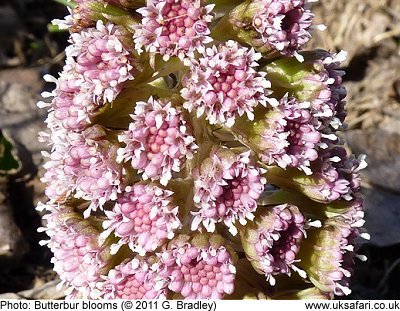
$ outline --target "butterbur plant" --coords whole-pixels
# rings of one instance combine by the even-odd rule
[[[364,221],[359,172],[365,165],[364,158],[347,154],[338,133],[344,129],[346,92],[342,84],[343,73],[339,68],[346,54],[320,50],[302,51],[314,29],[321,27],[312,23],[311,1],[303,0],[131,0],[90,0],[70,2],[70,16],[54,22],[58,27],[68,29],[71,33],[64,67],[57,77],[45,76],[46,81],[55,83],[54,91],[42,94],[49,100],[39,103],[39,107],[48,107],[47,132],[40,134],[40,140],[50,145],[42,181],[47,184],[48,203],[39,203],[38,209],[44,212],[44,230],[50,238],[46,243],[53,253],[54,268],[67,288],[67,298],[122,299],[296,299],[317,298],[326,299],[349,294],[351,276],[356,259],[366,259],[356,251],[360,238],[369,238],[362,228]]]

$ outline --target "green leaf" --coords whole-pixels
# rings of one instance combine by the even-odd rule
[[[15,174],[20,170],[22,165],[20,160],[16,154],[14,146],[14,142],[8,137],[0,130],[0,176]]]

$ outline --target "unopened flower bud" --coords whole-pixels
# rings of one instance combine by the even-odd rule
[[[235,39],[241,43],[253,46],[256,50],[261,52],[265,55],[271,57],[279,55],[291,56],[296,55],[300,48],[306,44],[311,37],[310,28],[313,15],[308,8],[308,4],[306,0],[247,0],[239,5],[226,15],[216,27],[213,32],[218,40]]]
[[[353,226],[349,220],[341,216],[331,218],[327,219],[321,228],[314,229],[310,229],[308,239],[303,243],[300,255],[301,261],[299,265],[306,271],[312,283],[322,291],[328,293],[332,293],[336,295],[348,295],[351,291],[349,288],[349,283],[355,256],[354,243],[359,234],[358,228]]]
[[[275,60],[261,69],[267,73],[267,77],[271,80],[274,94],[281,97],[287,94],[296,98],[300,101],[309,102],[314,114],[322,119],[325,119],[325,125],[329,125],[334,129],[338,129],[347,115],[343,109],[344,99],[346,96],[346,90],[342,84],[343,71],[339,70],[339,66],[346,59],[346,53],[342,51],[336,54],[321,50],[302,52],[301,54],[305,61],[301,62],[294,58],[283,58]]]
[[[256,271],[265,275],[267,280],[271,285],[275,285],[275,275],[284,274],[290,275],[292,270],[299,271],[301,275],[305,273],[297,268],[295,263],[299,262],[297,255],[300,248],[300,243],[306,234],[304,229],[306,221],[304,217],[297,207],[292,205],[280,205],[278,206],[260,208],[257,212],[253,222],[248,224],[240,229],[240,235],[246,255],[249,260]]]

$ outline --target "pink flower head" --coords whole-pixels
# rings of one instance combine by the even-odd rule
[[[248,258],[251,262],[254,268],[260,273],[265,275],[267,280],[271,285],[275,285],[275,275],[282,274],[291,275],[291,270],[295,270],[304,276],[304,272],[295,266],[295,263],[301,261],[295,258],[300,248],[300,242],[305,236],[305,218],[296,206],[284,204],[270,208],[271,207],[265,207],[257,213],[255,221],[245,227],[240,231],[242,243]]]
[[[87,221],[80,218],[81,216],[73,212],[71,208],[67,207],[59,207],[51,204],[43,205],[39,204],[38,208],[47,210],[52,212],[43,217],[46,221],[46,234],[50,237],[49,241],[44,242],[50,248],[54,255],[51,261],[54,265],[54,269],[60,277],[62,282],[69,286],[69,291],[86,299],[95,299],[99,297],[102,286],[101,274],[103,273],[107,263],[106,257],[106,253],[102,247],[98,245],[98,233]]]
[[[315,115],[319,117],[325,127],[329,126],[335,130],[339,129],[344,121],[346,114],[344,108],[345,102],[344,100],[347,94],[345,87],[342,84],[342,77],[345,73],[338,68],[346,58],[346,52],[342,51],[338,53],[331,53],[323,50],[319,50],[314,52],[304,52],[305,59],[305,63],[311,63],[313,68],[312,72],[301,78],[301,82],[304,86],[300,92],[300,97],[306,97],[311,102],[311,107]],[[310,98],[307,97],[316,92],[317,93]]]
[[[90,210],[102,205],[109,200],[115,200],[120,191],[121,175],[121,169],[116,162],[116,157],[117,147],[107,140],[105,131],[99,126],[96,125],[86,129],[82,134],[74,133],[64,134],[62,140],[56,132],[52,137],[56,136],[61,141],[56,141],[53,147],[53,152],[49,155],[50,159],[44,166],[47,169],[42,181],[49,185],[47,193],[51,200],[58,200],[73,193],[74,197],[81,198],[92,202],[90,208],[86,211],[85,216],[89,216]]]
[[[269,136],[279,144],[277,145],[283,145],[283,142],[278,140],[285,134],[286,146],[279,153],[272,147],[272,154],[267,150],[261,153],[261,159],[269,164],[276,163],[284,169],[288,166],[297,167],[310,175],[311,171],[309,168],[310,162],[318,159],[317,145],[321,139],[321,134],[316,129],[319,124],[318,119],[313,116],[309,108],[310,104],[306,102],[302,103],[297,102],[295,98],[288,98],[286,95],[281,101],[278,107],[281,113],[282,119],[276,119],[277,124],[272,126],[268,125],[265,132],[261,133],[262,140],[266,140],[268,145]]]
[[[201,222],[208,232],[214,232],[216,223],[222,222],[229,227],[229,231],[235,236],[237,232],[234,222],[238,221],[242,224],[246,224],[246,219],[253,219],[253,213],[257,207],[256,201],[263,192],[266,181],[261,175],[263,171],[252,164],[250,158],[250,152],[246,152],[238,155],[228,149],[220,148],[212,152],[210,157],[203,161],[200,168],[196,169],[194,173],[194,203],[199,211],[193,212],[194,218],[192,222],[192,230],[197,230]]]
[[[83,78],[85,82],[86,88],[92,90],[95,101],[99,103],[112,102],[121,91],[123,83],[128,80],[132,80],[133,61],[128,48],[122,41],[122,33],[118,27],[109,23],[105,25],[100,19],[94,28],[89,28],[77,33],[71,33],[71,45],[66,49],[67,59],[67,63],[77,71]]]
[[[50,126],[54,125],[59,126],[71,131],[78,131],[83,129],[90,124],[90,113],[94,110],[95,106],[92,97],[90,93],[82,93],[74,94],[62,93],[57,97],[53,100],[53,104],[46,121]]]
[[[284,98],[284,102],[282,107],[286,123],[285,129],[288,134],[287,140],[289,144],[286,149],[286,152],[290,158],[290,162],[289,165],[295,167],[299,167],[306,171],[305,167],[310,165],[310,161],[314,161],[318,158],[317,145],[320,141],[322,135],[315,129],[318,125],[318,120],[314,118],[310,111],[307,110],[309,103],[299,103],[293,98],[290,99]]]
[[[131,160],[131,165],[141,173],[144,180],[150,179],[155,180],[160,179],[161,185],[166,185],[172,176],[172,172],[179,172],[184,161],[193,157],[193,152],[197,147],[194,142],[194,137],[191,135],[181,112],[172,106],[171,102],[157,101],[151,97],[147,102],[136,102],[135,113],[132,117],[133,121],[129,126],[129,130],[122,133],[119,137],[119,141],[125,143],[126,147],[118,149],[118,162]]]
[[[83,1],[79,0],[75,0],[75,6],[73,9],[69,9],[70,11],[69,23],[67,25],[71,32],[79,32],[86,28],[92,27],[95,25],[96,21],[100,16],[94,12],[92,7],[101,5],[102,0],[87,0]]]
[[[212,124],[224,124],[230,127],[235,123],[235,117],[241,116],[245,113],[250,120],[254,120],[253,110],[259,103],[264,106],[269,102],[274,105],[276,100],[265,97],[270,94],[269,87],[271,86],[269,81],[265,79],[265,73],[255,71],[258,65],[257,60],[261,59],[261,54],[257,53],[252,49],[241,47],[235,42],[230,40],[224,45],[214,46],[205,50],[199,60],[194,60],[189,73],[183,80],[184,87],[181,91],[182,97],[187,100],[183,106],[190,111],[195,109],[198,117],[205,114],[207,120]]]
[[[172,203],[172,192],[160,188],[154,185],[148,184],[135,184],[134,186],[125,188],[125,192],[118,200],[113,211],[104,211],[108,218],[103,224],[105,230],[101,236],[108,236],[113,230],[116,237],[120,239],[116,245],[112,246],[111,252],[115,254],[119,247],[127,243],[131,250],[143,255],[147,252],[151,252],[161,245],[168,239],[172,239],[176,230],[181,226],[178,216],[178,207]]]
[[[286,56],[292,56],[303,46],[307,43],[311,36],[309,31],[313,15],[305,6],[306,0],[254,0],[258,8],[253,17],[252,25],[260,37],[260,41],[270,49],[273,49]]]
[[[43,92],[42,95],[45,98],[53,97],[52,102],[50,103],[39,102],[38,105],[41,108],[50,106],[48,118],[45,120],[51,130],[55,131],[60,128],[63,128],[69,131],[80,131],[90,124],[90,116],[97,106],[94,101],[93,96],[90,90],[86,90],[83,86],[85,82],[82,76],[73,70],[70,66],[66,65],[63,70],[58,79],[55,78],[50,75],[45,75],[44,78],[47,82],[52,82],[56,84],[56,88],[51,92]]]
[[[311,280],[318,288],[324,292],[331,292],[339,296],[350,294],[349,283],[354,263],[354,258],[357,257],[354,247],[356,239],[360,236],[358,227],[353,225],[349,220],[341,216],[338,216],[327,219],[322,228],[311,234],[313,243],[304,245],[307,250],[306,257],[303,262],[309,262],[304,267],[308,274]]]
[[[181,59],[188,57],[194,57],[194,51],[204,49],[203,45],[212,41],[209,36],[210,32],[208,25],[212,19],[212,15],[209,14],[214,5],[210,5],[204,6],[204,0],[147,0],[147,6],[137,10],[143,17],[141,24],[136,27],[134,36],[136,45],[136,49],[140,50],[143,46],[147,52],[163,54],[164,59],[168,60],[170,56],[177,56]]]
[[[160,267],[160,275],[170,280],[168,287],[171,291],[181,294],[186,299],[220,299],[226,294],[232,294],[234,289],[234,283],[236,270],[233,264],[233,257],[231,253],[224,245],[227,242],[220,236],[215,235],[209,236],[198,235],[190,240],[190,236],[181,235],[169,243],[167,247],[158,255],[161,263]]]
[[[108,274],[105,278],[103,289],[103,295],[105,299],[127,299],[131,300],[146,299],[166,299],[167,290],[163,282],[158,276],[157,269],[147,261],[142,259],[125,260],[123,263],[110,270]]]
[[[304,61],[302,62],[294,58],[278,58],[261,69],[266,71],[275,91],[281,94],[289,93],[290,97],[294,97],[301,102],[309,102],[312,115],[320,121],[318,128],[321,131],[328,128],[335,130],[341,129],[344,120],[346,116],[344,109],[346,90],[342,83],[342,77],[344,73],[339,67],[346,57],[346,53],[342,51],[336,54],[321,50],[301,52]]]
[[[329,149],[321,151],[319,160],[315,164],[313,171],[313,182],[303,184],[302,186],[306,194],[316,201],[329,202],[342,198],[348,201],[352,200],[354,196],[360,189],[360,180],[359,171],[367,166],[364,154],[358,158],[352,156],[348,157],[344,148],[340,146],[334,146]]]
[[[321,134],[317,129],[320,123],[318,119],[311,113],[310,103],[305,102],[301,103],[294,98],[288,98],[286,94],[280,102],[279,106],[267,112],[261,120],[253,123],[248,140],[251,147],[258,155],[262,161],[268,165],[275,164],[283,168],[289,167],[296,167],[302,170],[308,174],[312,173],[310,169],[310,162],[315,161],[318,157],[318,145],[321,141]]]
[[[98,107],[108,102],[112,102],[121,91],[124,82],[133,79],[133,59],[122,41],[122,34],[117,26],[110,24],[105,25],[99,20],[95,28],[89,28],[79,33],[71,33],[71,44],[66,50],[67,60],[58,80],[49,75],[44,76],[46,81],[57,83],[54,92],[43,92],[43,97],[54,97],[50,105],[39,101],[38,107],[51,106],[49,115],[46,121],[51,129],[61,127],[71,131],[81,131],[90,124],[90,117]]]

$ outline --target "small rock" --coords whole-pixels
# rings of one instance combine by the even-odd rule
[[[5,68],[0,71],[0,81],[5,81],[11,84],[19,84],[24,86],[28,88],[35,94],[39,94],[43,89],[44,81],[41,76],[40,68],[28,68],[19,67],[15,68]]]
[[[45,144],[41,145],[38,141],[38,132],[46,130],[46,126],[44,122],[47,113],[44,109],[40,109],[35,105],[38,100],[38,96],[27,86],[20,84],[9,83],[4,81],[0,81],[0,127],[3,131],[26,147],[32,155],[34,163],[38,166],[44,162],[40,151],[46,149]]]
[[[8,204],[4,194],[6,189],[5,184],[4,180],[0,182],[0,248],[0,262],[7,262],[17,261],[23,257],[27,253],[28,249],[27,243],[24,239],[20,230],[14,221],[12,212],[11,208]]]
[[[382,189],[374,188],[363,188],[362,192],[364,196],[366,228],[371,237],[370,244],[380,247],[385,247],[400,243],[400,194],[396,194]]]

